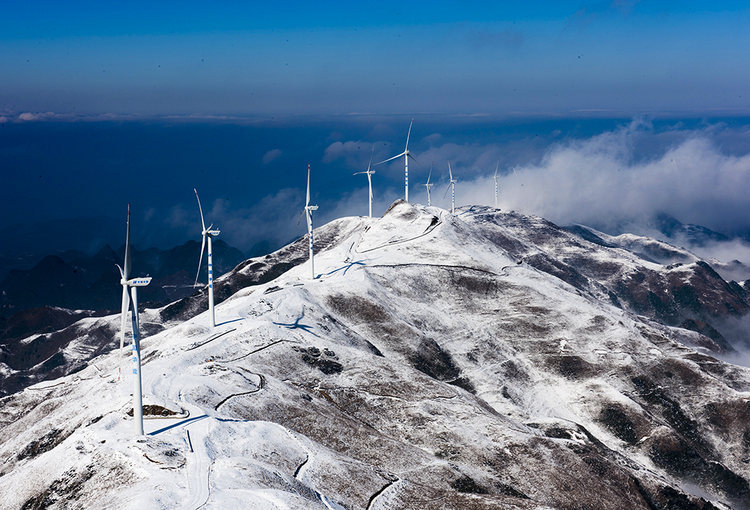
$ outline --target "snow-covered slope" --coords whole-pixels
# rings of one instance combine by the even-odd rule
[[[145,313],[142,322],[169,326],[143,340],[144,395],[155,417],[145,421],[147,436],[133,438],[129,379],[117,383],[118,353],[101,354],[76,374],[33,386],[0,401],[0,508],[466,508],[571,509],[750,508],[750,370],[724,363],[707,355],[723,348],[699,333],[664,325],[613,304],[605,289],[612,280],[605,267],[628,273],[672,271],[615,247],[597,250],[581,238],[538,219],[487,209],[464,209],[457,218],[443,210],[396,202],[381,219],[345,218],[319,229],[328,249],[316,256],[317,280],[308,280],[308,264],[294,265],[271,281],[256,278],[263,261],[242,265],[218,282],[236,291],[217,306],[217,329],[209,330],[205,313],[180,323],[191,302]],[[567,250],[577,265],[543,265]],[[571,279],[564,267],[573,267],[583,279]],[[262,282],[242,289],[237,280]]]

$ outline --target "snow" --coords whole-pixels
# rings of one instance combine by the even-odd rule
[[[101,355],[78,374],[32,386],[5,402],[0,458],[5,460],[0,479],[0,508],[16,508],[45,491],[62,502],[67,498],[86,508],[413,508],[407,502],[447,497],[448,481],[465,476],[488,488],[502,478],[530,499],[506,495],[452,493],[455,508],[483,504],[514,508],[556,508],[566,503],[564,491],[586,468],[573,451],[592,445],[582,426],[653,485],[672,477],[647,455],[652,440],[673,430],[660,424],[629,445],[598,420],[603,408],[615,406],[636,414],[644,411],[629,379],[669,360],[677,377],[699,377],[701,391],[693,396],[676,389],[685,412],[697,416],[708,402],[736,399],[750,391],[750,371],[734,367],[734,387],[722,375],[710,375],[688,357],[696,352],[674,341],[674,330],[635,317],[517,260],[485,238],[470,210],[456,218],[441,209],[397,203],[383,219],[354,218],[339,220],[340,240],[314,258],[319,277],[310,281],[307,262],[270,282],[241,290],[216,306],[216,329],[208,328],[206,312],[142,340],[144,403],[158,405],[177,413],[176,417],[145,419],[145,437],[133,438],[129,378],[117,384],[118,351]],[[748,478],[750,470],[730,448],[737,437],[715,435],[709,441],[725,465]],[[18,456],[52,429],[68,436],[53,448],[36,455]],[[605,262],[610,252],[634,267],[651,264],[617,248],[604,248],[595,255]],[[84,355],[83,339],[69,348],[69,355]],[[141,323],[158,322],[158,310],[143,315]],[[568,466],[552,477],[542,466]],[[460,377],[472,382],[475,394],[458,384]],[[420,354],[434,348],[435,359],[421,361]],[[566,431],[561,438],[545,432],[552,429]],[[616,489],[601,488],[602,499]],[[116,316],[86,321],[118,321]],[[679,333],[697,341],[699,334]],[[486,466],[501,463],[497,472]]]

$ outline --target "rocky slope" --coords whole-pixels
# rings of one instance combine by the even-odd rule
[[[143,341],[144,395],[155,417],[146,421],[146,437],[133,438],[129,380],[117,383],[118,352],[95,354],[77,373],[29,387],[0,401],[0,488],[0,508],[373,508],[664,509],[750,508],[750,370],[714,359],[728,347],[702,334],[669,325],[746,313],[745,295],[697,262],[669,268],[611,244],[593,242],[537,218],[483,208],[462,209],[456,218],[443,210],[396,202],[381,219],[344,218],[315,231],[324,247],[316,258],[317,280],[309,280],[303,240],[267,257],[246,262],[219,280],[218,327],[210,331],[198,296],[143,314],[144,329],[152,331]],[[114,333],[117,316],[79,320],[72,345],[86,346],[84,329],[97,323]],[[679,298],[690,285],[702,285],[691,300]]]

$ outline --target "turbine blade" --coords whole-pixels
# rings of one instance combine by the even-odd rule
[[[372,162],[374,154],[374,145],[372,148],[370,161],[369,162],[367,172],[369,173],[372,166]]]
[[[448,162],[449,172],[450,180],[453,181],[452,172],[449,160]]]
[[[128,204],[127,222],[126,233],[126,239],[124,259],[123,276],[126,281],[129,278],[131,266],[130,240],[130,204]]]
[[[310,206],[309,205],[310,199],[310,164],[308,164],[307,186],[306,203],[306,207]]]
[[[120,338],[120,366],[119,371],[121,374],[122,362],[122,350],[124,346],[125,330],[127,326],[127,314],[130,302],[129,297],[128,286],[123,284],[123,289],[121,307],[121,315]]]
[[[447,195],[447,192],[450,188],[451,184],[449,183],[444,194],[444,199]]]
[[[402,152],[402,153],[375,164],[375,165],[372,166],[376,166],[390,161],[400,157],[404,155],[405,153],[406,152]]]
[[[496,179],[497,175],[497,174],[499,166],[499,160],[498,160],[494,176]]]
[[[415,157],[411,155],[411,153],[410,152],[409,156],[420,168],[424,168],[416,159]]]
[[[200,214],[201,218],[202,228],[202,232],[206,230],[202,210],[201,203],[196,189],[194,187],[194,192],[195,192],[199,207]]]
[[[434,164],[434,162],[431,166],[430,171],[428,175],[427,184],[431,183],[430,182],[431,174]]]
[[[405,148],[405,152],[408,151],[408,144],[410,136],[410,132],[413,124],[413,120],[415,119],[412,119],[410,124],[407,136],[406,144]]]
[[[121,316],[122,314],[121,320],[123,324],[126,324],[127,314],[129,307],[130,302],[129,297],[128,286],[123,284],[123,290],[121,306]]]
[[[199,275],[202,262],[202,259],[206,242],[206,237],[204,234],[202,237],[202,243],[200,256],[199,261],[198,268],[194,285],[196,288]]]

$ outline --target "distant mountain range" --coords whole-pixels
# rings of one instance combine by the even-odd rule
[[[122,265],[124,246],[117,251],[106,245],[92,257],[80,251],[72,250],[56,255],[48,255],[31,268],[26,270],[12,269],[0,284],[0,317],[7,318],[30,309],[46,306],[84,311],[119,310],[121,297],[120,276],[116,264]],[[201,245],[195,241],[189,241],[183,245],[167,250],[151,248],[142,251],[132,248],[132,258],[135,275],[152,276],[154,280],[140,291],[141,302],[148,306],[155,306],[177,300],[195,292],[194,285]],[[242,252],[217,239],[213,244],[214,274],[220,275],[230,270],[245,259]],[[199,281],[206,282],[205,259]]]

